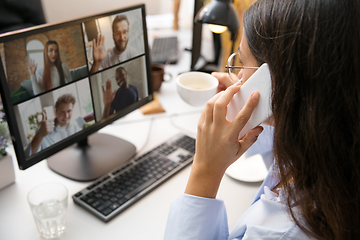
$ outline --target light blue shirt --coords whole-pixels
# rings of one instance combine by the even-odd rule
[[[278,181],[275,177],[274,172],[271,167],[269,173],[264,181],[253,203],[238,221],[231,233],[229,235],[227,216],[225,206],[222,200],[216,199],[205,198],[184,194],[180,195],[172,204],[170,210],[164,237],[165,240],[232,240],[265,239],[269,240],[278,239],[284,240],[291,239],[305,240],[310,238],[302,232],[300,228],[292,221],[289,215],[281,189],[278,189],[279,195],[269,190],[277,185]],[[298,211],[296,206],[292,208],[297,215]]]

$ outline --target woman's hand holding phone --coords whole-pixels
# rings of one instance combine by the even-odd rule
[[[224,174],[227,168],[243,154],[256,140],[259,134],[262,132],[263,128],[259,126],[248,132],[242,139],[238,139],[239,133],[250,117],[258,102],[260,96],[258,92],[253,92],[246,103],[244,107],[237,115],[233,121],[231,122],[226,119],[227,110],[227,106],[233,97],[240,89],[239,84],[234,84],[216,95],[208,101],[199,120],[196,144],[196,152],[189,181],[185,191],[185,193],[198,196],[213,198],[216,196],[219,185]]]

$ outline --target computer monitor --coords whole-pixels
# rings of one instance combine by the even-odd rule
[[[114,169],[135,155],[136,149],[134,145],[115,136],[97,133],[102,128],[152,100],[153,96],[145,13],[145,5],[141,4],[101,14],[55,24],[49,24],[0,35],[0,90],[15,152],[20,169],[26,169],[45,159],[52,170],[70,179],[81,181],[91,181]]]

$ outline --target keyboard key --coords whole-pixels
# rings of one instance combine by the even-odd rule
[[[107,208],[101,211],[105,216],[106,216],[114,210],[110,207]]]
[[[115,209],[119,207],[120,205],[118,203],[114,203],[110,205],[110,209],[114,210]]]
[[[99,209],[97,210],[101,211],[105,209],[109,206],[111,205],[111,201],[108,201],[104,202],[96,208]]]
[[[76,197],[80,197],[82,194],[83,193],[79,192],[75,194]]]
[[[153,178],[149,180],[131,192],[126,195],[125,197],[129,199],[133,197],[134,196],[139,193],[147,187],[149,186],[157,180],[154,178]]]
[[[98,200],[94,202],[90,205],[93,206],[95,208],[97,208],[103,204],[103,200]]]

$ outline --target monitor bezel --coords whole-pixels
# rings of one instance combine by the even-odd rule
[[[0,58],[0,92],[3,103],[5,113],[7,117],[11,139],[15,151],[19,169],[24,170],[64,149],[81,141],[101,129],[131,112],[137,109],[153,100],[153,91],[151,71],[150,55],[148,43],[145,4],[140,4],[138,5],[128,6],[116,10],[71,20],[52,24],[45,24],[16,31],[0,35],[0,43],[6,42],[16,39],[21,38],[60,28],[80,24],[86,21],[118,14],[137,9],[141,9],[144,41],[145,61],[148,90],[148,95],[143,98],[139,101],[135,103],[123,110],[110,116],[103,121],[99,121],[61,141],[50,146],[45,150],[26,158],[23,145],[21,142],[20,132],[16,121],[10,121],[16,119],[14,108],[10,95],[10,90],[8,86],[6,77],[2,62],[1,55]],[[88,73],[87,78],[95,74]],[[87,67],[89,63],[86,61]]]

